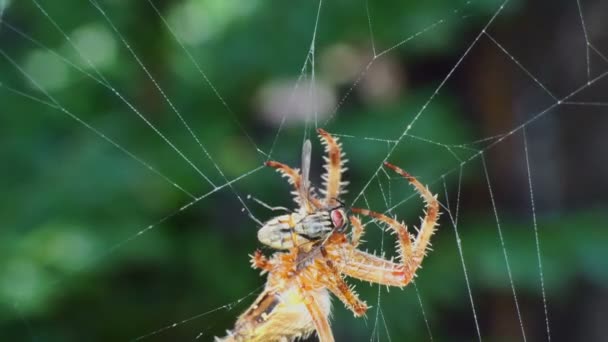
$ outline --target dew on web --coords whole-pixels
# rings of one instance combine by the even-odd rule
[[[538,316],[542,316],[544,339],[550,341],[557,328],[551,327],[551,302],[555,273],[542,230],[549,228],[542,213],[543,184],[535,169],[539,156],[531,152],[534,129],[557,117],[556,110],[603,110],[608,104],[600,98],[587,98],[588,91],[599,88],[608,72],[608,60],[600,41],[596,39],[592,3],[574,0],[568,14],[576,14],[581,49],[584,82],[560,85],[508,39],[502,22],[520,5],[506,0],[483,12],[477,0],[449,6],[414,25],[399,27],[398,34],[387,34],[387,30],[403,20],[384,20],[387,11],[373,1],[366,0],[344,7],[320,0],[298,10],[307,14],[298,66],[290,65],[290,75],[282,84],[266,74],[248,74],[235,68],[230,73],[214,71],[221,63],[208,57],[216,53],[224,59],[254,64],[257,58],[188,39],[175,16],[185,11],[170,12],[170,5],[148,0],[146,13],[167,36],[173,52],[186,60],[197,80],[211,95],[204,104],[214,102],[206,117],[191,115],[192,103],[185,101],[153,59],[136,39],[124,18],[130,11],[126,5],[89,0],[91,17],[104,27],[120,52],[109,51],[107,57],[90,55],[70,20],[54,11],[52,4],[31,0],[32,9],[59,38],[52,39],[10,15],[16,4],[0,0],[0,55],[8,72],[0,78],[0,97],[24,103],[14,107],[36,119],[32,107],[61,114],[78,123],[74,131],[85,131],[117,151],[129,162],[158,178],[165,189],[163,206],[154,201],[153,191],[133,177],[130,182],[161,210],[148,211],[143,221],[131,218],[121,231],[104,240],[92,260],[72,269],[57,272],[46,284],[60,295],[83,296],[79,285],[82,280],[108,271],[129,286],[155,286],[136,284],[152,263],[169,263],[162,280],[187,279],[180,287],[200,286],[186,299],[173,288],[165,288],[161,296],[178,299],[179,310],[159,313],[149,309],[157,299],[136,298],[130,322],[147,322],[137,333],[127,329],[139,341],[174,335],[205,341],[224,331],[253,300],[264,278],[246,274],[248,249],[255,245],[255,229],[277,209],[288,211],[278,190],[287,188],[267,179],[262,162],[282,159],[297,167],[298,144],[309,139],[315,143],[315,130],[321,126],[341,141],[352,166],[346,176],[351,183],[345,206],[360,205],[414,223],[419,198],[401,178],[387,172],[382,165],[387,161],[402,165],[440,197],[442,217],[436,243],[412,285],[386,292],[378,285],[361,293],[373,306],[366,319],[347,324],[341,312],[336,319],[334,334],[373,340],[401,340],[406,333],[421,339],[440,340],[452,329],[441,309],[458,310],[457,322],[464,322],[457,334],[481,341],[498,333],[489,321],[498,317],[519,329],[518,338],[537,340]],[[509,61],[504,71],[525,79],[525,86],[543,94],[548,105],[521,114],[509,122],[485,122],[493,113],[473,113],[465,117],[488,130],[474,133],[448,132],[453,119],[441,103],[455,104],[449,94],[464,94],[455,90],[484,54]],[[430,43],[464,22],[476,28],[451,56],[450,63],[417,100],[396,106],[397,114],[382,114],[393,95],[363,94],[368,89],[383,89],[384,84],[371,82],[378,73],[398,70],[389,68],[416,49],[417,44]],[[272,119],[257,126],[242,112],[247,111],[230,83],[241,76],[249,83],[279,84],[264,101],[281,100],[281,106],[272,107]],[[104,90],[104,101],[122,106],[109,126],[72,97],[85,82]],[[505,193],[514,194],[532,220],[532,235],[522,241],[531,244],[536,263],[520,261],[527,253],[515,244],[511,210],[518,205],[503,204]],[[0,282],[0,295],[10,298],[21,329],[33,339],[48,332],[36,313],[8,290],[20,281]],[[160,107],[161,117],[101,61],[114,59],[138,72],[152,105]],[[139,120],[149,135],[162,141],[163,153],[156,156],[128,139],[131,134],[114,127],[132,128],[127,113]],[[325,53],[332,44],[342,44],[338,55],[353,57],[348,74],[337,82],[324,72]],[[348,35],[329,35],[337,13],[345,14],[358,9],[360,35],[365,42],[350,43]],[[504,152],[521,132],[523,146],[510,152],[524,160],[522,179],[505,191],[504,179],[513,178],[494,159],[516,160]],[[393,251],[383,224],[373,218],[363,223],[371,227],[369,248],[389,260]],[[27,259],[11,250],[11,269],[27,284],[26,264],[34,268],[59,258],[51,252],[49,260]],[[99,186],[97,191],[80,195],[83,203],[102,196],[105,217],[121,212],[121,204]],[[250,16],[267,16],[273,10],[258,2],[232,13],[234,22],[222,24],[225,29]],[[33,249],[28,232],[50,234],[32,223],[25,233],[18,233],[17,245]],[[184,265],[149,255],[157,247],[166,256],[191,253]],[[271,46],[253,40],[246,51],[263,53],[263,59],[272,60]],[[58,71],[48,83],[38,66],[51,58]],[[474,216],[491,218],[482,231],[468,226]],[[2,38],[8,35],[26,47],[13,50]],[[113,313],[121,312],[121,293],[112,296]],[[265,36],[267,27],[251,26],[252,35]],[[441,283],[460,288],[457,292],[442,294]],[[122,273],[115,260],[123,258],[131,273]],[[499,315],[484,302],[488,297],[498,302]],[[239,158],[250,158],[246,168],[232,168]],[[521,269],[535,275],[533,291]],[[109,307],[93,302],[91,313],[96,314]],[[79,206],[66,213],[80,223]],[[196,172],[196,181],[184,176],[182,169]],[[501,271],[486,275],[488,262]],[[117,159],[100,160],[98,167],[106,167]],[[90,183],[104,177],[103,172],[90,175]],[[95,229],[93,214],[87,211],[83,214]],[[169,155],[186,167],[163,161]],[[503,81],[482,76],[498,88]],[[192,236],[187,230],[194,225],[203,226]],[[499,88],[499,95],[510,96],[511,89]],[[318,177],[314,159],[310,178]],[[187,1],[185,9],[197,8],[194,1]],[[70,171],[59,170],[59,176],[71,177]],[[239,140],[241,148],[230,148],[233,140]],[[24,63],[21,53],[35,56]],[[403,85],[396,93],[414,91]],[[216,268],[214,273],[199,270],[205,267]],[[218,134],[205,126],[218,125]],[[46,178],[42,185],[51,183],[57,178]],[[38,204],[22,199],[21,205]],[[195,240],[204,247],[194,249]],[[531,305],[530,296],[540,301]],[[69,80],[75,73],[81,80]],[[314,158],[321,152],[313,147]],[[542,315],[533,315],[540,306]]]
[[[545,286],[541,253],[541,247],[538,232],[538,227],[535,203],[534,200],[534,194],[531,169],[530,165],[527,136],[526,135],[526,129],[524,128],[522,132],[524,147],[526,166],[530,195],[530,203],[532,215],[532,219],[537,257],[542,298],[546,326],[547,340],[550,341],[551,339],[550,327]]]
[[[445,181],[445,177],[442,177],[443,185],[445,193],[445,199],[447,204],[446,211],[455,234],[455,239],[458,250],[458,254],[462,269],[467,290],[467,293],[471,309],[476,333],[478,340],[482,342],[482,337],[472,292],[471,287],[471,283],[469,279],[469,274],[467,271],[466,264],[463,252],[462,240],[458,231],[458,217],[460,210],[460,202],[463,166],[461,165],[459,171],[455,210],[453,215],[450,209],[450,204],[448,191],[448,187]]]
[[[526,336],[523,317],[521,312],[520,305],[518,300],[514,282],[507,249],[501,226],[499,215],[492,188],[491,181],[486,163],[486,159],[482,153],[481,159],[490,197],[491,202],[496,222],[496,226],[505,263],[506,269],[508,276],[513,296],[515,307],[521,330],[523,340],[526,341]]]

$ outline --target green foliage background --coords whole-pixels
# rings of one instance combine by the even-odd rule
[[[185,319],[193,319],[145,339],[163,341],[209,339],[229,328],[238,314],[254,299],[265,279],[249,267],[248,255],[259,246],[255,224],[243,213],[235,191],[262,220],[273,214],[245,199],[248,193],[274,205],[291,205],[288,186],[272,170],[262,169],[208,196],[177,215],[176,211],[192,199],[65,114],[70,111],[198,197],[214,190],[113,93],[85,74],[95,74],[32,0],[14,1],[6,8],[0,27],[0,49],[46,90],[64,109],[58,109],[6,58],[0,59],[0,201],[0,339],[4,341],[129,341]],[[271,80],[297,78],[310,45],[318,3],[313,1],[154,1],[155,5],[186,40],[186,46],[231,109],[227,110],[147,1],[105,1],[99,4],[189,124],[229,180],[259,167],[265,159],[255,148],[268,152],[276,136],[277,126],[264,120],[255,106],[258,89]],[[542,119],[528,127],[533,177],[541,183],[536,194],[545,285],[554,340],[592,340],[607,330],[594,322],[594,303],[607,303],[607,231],[605,159],[582,147],[607,145],[592,132],[577,138],[579,148],[568,150],[570,141],[561,134],[545,139],[551,119]],[[356,90],[339,109],[327,130],[357,137],[342,139],[349,162],[350,203],[384,158],[390,145],[360,137],[397,139],[501,3],[495,0],[461,1],[369,1],[376,48],[381,51],[444,19],[441,23],[387,54],[400,68],[407,83],[396,98],[384,103],[367,102]],[[476,47],[431,104],[389,160],[416,175],[445,201],[442,174],[455,207],[460,163],[442,146],[422,141],[418,137],[453,146],[508,131],[527,118],[500,106],[521,86],[536,87],[525,76],[505,77],[492,71],[518,73],[516,65],[495,61],[505,56],[485,41]],[[434,341],[469,341],[477,338],[455,236],[447,214],[414,288],[383,290],[360,283],[360,294],[373,306],[366,319],[355,319],[336,301],[333,327],[338,341],[365,340],[373,336],[396,341],[430,339],[415,291],[419,291]],[[87,1],[39,1],[48,14],[66,33],[81,32],[83,48],[112,86],[156,126],[218,186],[227,182],[198,146],[101,14]],[[463,167],[460,235],[483,340],[506,341],[522,339],[482,166],[478,157]],[[545,340],[545,325],[527,180],[512,176],[515,169],[525,173],[520,133],[486,153],[517,294],[529,340]],[[522,0],[511,1],[492,27],[496,36],[551,84],[574,90],[580,83],[547,77],[555,72],[535,56],[552,52],[542,38],[525,34],[544,24],[551,40],[571,33],[582,40],[576,20],[557,35],[560,14],[577,15],[575,3],[542,1],[532,5]],[[320,53],[338,43],[347,43],[369,53],[370,36],[365,1],[335,0],[322,4],[315,49]],[[556,182],[563,196],[559,205],[552,204],[553,192],[544,192],[544,175],[538,170],[548,157],[539,146],[550,143],[562,175],[576,166],[576,189],[565,176]],[[272,158],[297,166],[304,130],[302,125],[289,125],[279,134]],[[381,186],[396,203],[412,193],[400,180],[381,177]],[[394,212],[414,224],[422,208],[414,197]],[[386,209],[376,181],[366,193],[371,209]],[[368,234],[368,248],[378,250],[383,242],[378,228]],[[320,146],[313,136],[315,182],[321,169]],[[536,103],[524,110],[535,113],[548,100],[535,92]],[[571,114],[599,123],[597,113],[572,110]],[[548,115],[568,127],[579,124],[552,113]],[[453,147],[464,161],[476,151]],[[572,50],[585,54],[578,40],[572,40]],[[53,50],[81,70],[72,67],[45,48]],[[343,97],[351,82],[337,89]],[[572,154],[590,155],[580,163]],[[478,92],[481,83],[492,88]]]

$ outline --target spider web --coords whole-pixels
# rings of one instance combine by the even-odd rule
[[[381,168],[385,160],[404,167],[438,194],[444,212],[433,250],[415,282],[402,291],[394,289],[388,293],[378,285],[360,293],[373,307],[364,320],[350,321],[338,302],[334,331],[338,339],[401,340],[404,336],[425,340],[492,340],[497,331],[517,340],[558,340],[553,317],[562,313],[553,307],[559,281],[547,282],[546,261],[552,265],[551,277],[556,278],[556,261],[546,259],[542,231],[551,229],[553,235],[571,235],[537,212],[538,184],[545,191],[553,168],[539,165],[542,152],[533,152],[558,116],[577,114],[595,120],[596,113],[605,114],[606,99],[596,93],[608,71],[608,59],[594,41],[588,16],[593,13],[579,0],[569,3],[569,28],[577,27],[576,61],[566,65],[568,77],[555,77],[543,67],[544,61],[531,59],[515,42],[502,40],[500,21],[516,12],[522,4],[513,0],[495,3],[468,1],[442,13],[391,40],[379,33],[387,23],[375,21],[374,2],[366,1],[350,6],[362,9],[369,42],[368,56],[331,107],[321,101],[325,91],[319,65],[320,48],[332,43],[319,41],[332,5],[321,0],[304,9],[311,14],[300,66],[290,66],[298,75],[279,96],[284,104],[266,138],[259,138],[224,93],[234,75],[216,74],[195,52],[189,38],[158,2],[147,0],[149,20],[156,20],[174,46],[176,57],[189,61],[193,92],[210,92],[217,102],[212,108],[237,138],[235,143],[221,136],[205,137],[197,133],[208,123],[205,116],[191,114],[191,105],[155,68],[155,61],[145,54],[146,43],[136,44],[128,38],[128,24],[125,20],[126,5],[90,0],[88,13],[103,29],[101,38],[111,37],[107,46],[144,79],[155,99],[149,106],[134,89],[121,89],[121,75],[109,74],[101,59],[87,51],[87,34],[75,35],[75,24],[62,13],[50,11],[48,2],[31,0],[27,8],[56,33],[55,41],[42,41],[22,23],[10,20],[18,5],[0,0],[0,32],[23,51],[35,51],[25,60],[0,39],[0,53],[6,73],[0,81],[3,96],[22,99],[21,108],[5,109],[49,123],[39,116],[60,114],[76,123],[69,130],[56,126],[60,133],[90,134],[114,150],[108,158],[106,150],[97,150],[100,166],[108,163],[133,164],[156,179],[151,188],[134,189],[152,194],[158,191],[175,200],[160,204],[151,199],[148,208],[158,206],[164,210],[151,210],[142,205],[128,210],[144,212],[133,222],[120,222],[108,241],[99,238],[94,246],[77,239],[92,233],[85,227],[74,227],[64,241],[46,241],[43,233],[55,227],[35,226],[14,233],[20,246],[7,257],[8,275],[2,286],[12,312],[5,320],[10,328],[13,319],[29,339],[38,339],[49,333],[27,294],[66,296],[88,284],[87,275],[99,270],[110,273],[124,261],[156,261],[145,249],[170,247],[154,236],[170,226],[199,208],[224,203],[229,208],[218,208],[216,216],[203,218],[204,222],[248,227],[231,231],[232,256],[224,268],[246,263],[250,244],[242,242],[254,239],[255,222],[247,219],[273,216],[247,199],[261,190],[256,180],[274,177],[260,165],[267,160],[298,161],[296,145],[307,139],[315,140],[314,128],[323,127],[342,141],[350,163],[348,206],[366,207],[405,219],[412,227],[421,208],[418,198],[402,180]],[[379,118],[373,127],[349,125],[353,98],[365,87],[381,67],[415,43],[432,39],[433,34],[474,18],[481,23],[469,42],[463,45],[449,69],[405,111]],[[446,91],[476,65],[467,65],[474,54],[488,54],[527,90],[532,103],[519,103],[516,119],[481,132],[481,139],[463,140],[457,132],[442,136],[436,127],[451,120],[441,114]],[[190,312],[180,317],[175,313],[152,313],[147,327],[128,337],[136,340],[184,338],[207,340],[227,327],[261,290],[261,285],[235,289],[236,299],[221,298],[222,305],[206,303],[175,312]],[[40,266],[22,262],[19,248],[39,248],[40,243],[53,243],[83,258],[49,277],[29,279],[37,274],[22,271]],[[72,87],[85,86],[103,90],[113,109],[104,120],[95,120],[87,111],[90,107],[71,97],[70,91],[58,91],[68,72],[81,78]],[[392,238],[374,220],[366,223],[367,246],[380,254],[393,255]],[[94,183],[89,200],[99,196],[111,208],[102,215],[125,209],[110,206],[115,193],[102,189],[115,175],[96,174],[86,180]],[[458,326],[442,321],[441,309],[449,310],[449,301],[456,301],[465,317],[457,317]],[[216,284],[239,281],[238,274],[227,271],[205,281]],[[491,288],[505,290],[496,310],[485,302]],[[36,59],[42,57],[57,74],[49,76],[38,72]],[[176,170],[157,167],[164,157],[186,165]],[[248,155],[247,169],[234,168],[230,159]],[[445,286],[460,287],[455,297],[440,294]],[[512,215],[509,195],[517,199],[520,215]],[[301,126],[293,125],[293,112],[305,113]],[[472,178],[484,187],[462,192]],[[527,233],[520,233],[512,220],[526,221]],[[375,165],[371,174],[357,173],[367,162]],[[80,311],[96,312],[86,302],[75,304]],[[136,127],[146,133],[122,131],[114,126]],[[489,219],[480,224],[471,217],[480,212]],[[64,254],[52,251],[40,257],[66,258]],[[517,181],[512,189],[504,189],[504,178]],[[41,289],[19,288],[39,281],[43,283]],[[502,157],[518,164],[503,170]],[[218,232],[203,232],[202,238],[217,239]],[[238,6],[237,15],[246,15],[249,6]],[[479,89],[474,95],[491,96],[489,89]],[[151,145],[159,150],[156,156],[142,148]],[[119,305],[120,298],[108,293],[107,299]],[[29,207],[33,190],[20,205]],[[49,260],[41,259],[41,267],[54,267]],[[209,259],[188,266],[206,267]],[[582,164],[577,167],[577,174],[592,166]],[[505,113],[479,114],[488,119]],[[275,206],[276,198],[261,198]],[[150,307],[143,298],[140,311]],[[130,135],[147,138],[132,142]],[[223,148],[229,143],[238,144],[238,148]],[[484,79],[498,78],[502,75],[484,75]],[[533,284],[522,284],[522,279],[533,279]],[[133,281],[132,287],[150,286]],[[182,134],[170,136],[177,126]],[[502,89],[495,93],[504,94],[514,90]],[[60,174],[72,176],[69,170],[61,170]],[[174,70],[183,77],[189,71]],[[476,12],[476,6],[490,10]],[[506,172],[518,172],[519,179]],[[40,241],[30,241],[38,233]],[[454,258],[438,258],[444,253]]]

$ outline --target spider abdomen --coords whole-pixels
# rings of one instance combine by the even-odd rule
[[[304,338],[315,332],[315,326],[312,318],[306,307],[306,300],[313,300],[317,302],[326,316],[329,316],[331,309],[330,295],[326,289],[322,288],[306,291],[304,296],[297,276],[288,281],[274,286],[269,282],[266,288],[258,297],[252,306],[240,316],[233,330],[228,332],[227,336],[223,338],[216,338],[216,342],[240,342],[249,341],[253,342],[272,341],[292,341],[298,338]]]

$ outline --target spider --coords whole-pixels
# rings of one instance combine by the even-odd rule
[[[215,341],[291,341],[309,336],[316,331],[321,342],[335,341],[328,321],[331,311],[331,292],[358,318],[366,313],[368,306],[345,281],[344,276],[388,286],[404,287],[413,279],[426,253],[437,224],[439,205],[436,197],[412,176],[398,167],[387,162],[383,164],[405,178],[421,196],[426,206],[426,213],[416,236],[410,235],[405,225],[386,215],[366,209],[350,208],[351,213],[366,216],[385,224],[396,234],[400,262],[389,261],[358,249],[365,228],[358,216],[352,215],[347,216],[353,230],[350,236],[346,233],[347,215],[338,197],[344,192],[345,182],[341,180],[345,162],[341,147],[337,140],[324,130],[318,129],[319,136],[327,152],[325,169],[323,199],[307,184],[310,161],[310,141],[304,143],[301,172],[279,162],[271,161],[266,163],[288,179],[295,189],[294,194],[299,207],[298,211],[276,217],[266,222],[258,232],[258,239],[266,245],[278,250],[269,259],[258,249],[251,257],[252,267],[268,274],[265,288],[250,307],[238,318],[233,330],[229,331],[227,336]]]

